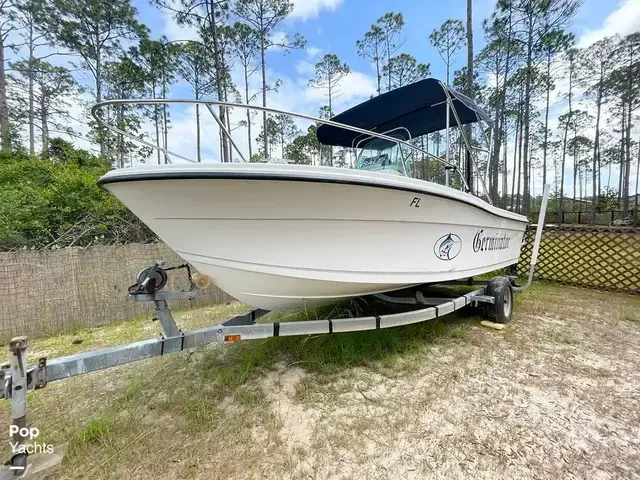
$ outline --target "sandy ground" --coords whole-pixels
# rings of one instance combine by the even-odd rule
[[[274,451],[279,468],[267,464],[248,475],[263,478],[339,478],[349,479],[424,478],[640,478],[640,322],[628,319],[611,303],[616,297],[565,288],[522,299],[516,320],[500,332],[473,325],[460,340],[432,346],[423,352],[423,362],[403,373],[387,375],[356,368],[348,376],[328,386],[316,388],[299,403],[296,392],[306,379],[303,369],[283,366],[260,381],[281,423],[277,444],[265,446]]]
[[[64,463],[46,478],[99,479],[105,478],[154,479],[437,479],[640,478],[640,298],[566,287],[539,285],[518,298],[514,320],[502,331],[481,327],[477,318],[453,318],[442,336],[364,367],[340,367],[330,372],[314,373],[299,362],[282,359],[273,366],[256,365],[247,382],[237,383],[220,402],[219,357],[234,350],[203,349],[146,361],[56,383],[30,396],[30,418],[54,443],[69,442],[70,448]],[[87,332],[85,337],[96,342],[106,334]],[[10,412],[6,403],[0,415],[4,425]],[[245,373],[236,370],[233,379]]]

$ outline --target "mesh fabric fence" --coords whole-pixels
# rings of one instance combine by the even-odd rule
[[[158,260],[165,260],[168,267],[185,263],[165,244],[131,244],[121,246],[99,246],[83,249],[74,247],[57,250],[28,250],[0,253],[0,340],[5,340],[15,335],[44,336],[57,332],[107,324],[114,321],[130,319],[137,315],[151,313],[153,309],[153,303],[134,303],[127,298],[127,287],[135,282],[138,272]],[[199,291],[193,300],[171,301],[171,308],[179,309],[229,301],[230,297],[213,285],[205,290]],[[169,285],[165,288],[186,289],[189,285],[186,272],[179,270],[169,274]]]

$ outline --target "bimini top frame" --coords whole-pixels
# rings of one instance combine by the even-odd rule
[[[471,99],[434,78],[429,78],[395,89],[372,98],[349,109],[333,117],[332,121],[377,132],[388,132],[402,127],[413,138],[445,129],[452,126],[461,126],[482,121],[491,127],[492,122],[489,116]],[[327,125],[321,125],[317,131],[317,139],[321,144],[346,147],[352,146],[357,135],[347,129],[340,129]],[[447,103],[456,113],[455,124],[447,114],[446,109]]]
[[[105,121],[100,113],[102,109],[109,106],[128,105],[160,105],[181,104],[204,105],[216,121],[224,135],[229,139],[232,146],[243,161],[248,162],[233,140],[231,135],[213,109],[214,105],[229,108],[237,108],[286,115],[312,121],[317,123],[347,130],[369,137],[374,137],[401,145],[415,152],[419,152],[427,157],[439,162],[452,169],[458,170],[455,164],[434,155],[414,144],[383,133],[374,132],[366,129],[304,114],[274,108],[213,100],[191,99],[113,99],[100,102],[92,107],[91,114],[98,124],[137,143],[165,154],[171,164],[171,157],[176,158],[192,163],[196,163],[196,161],[140,138]],[[464,176],[459,174],[461,181],[465,189],[469,192],[469,186]],[[485,189],[487,201],[492,204],[488,194]]]

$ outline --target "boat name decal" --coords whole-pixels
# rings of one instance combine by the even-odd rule
[[[462,241],[459,236],[452,233],[441,236],[435,243],[434,248],[434,253],[437,258],[447,261],[453,260],[460,253],[462,246]]]
[[[475,235],[473,241],[473,251],[476,252],[487,251],[502,250],[509,249],[511,237],[504,235],[487,236],[483,235],[484,230],[479,230]]]
[[[415,197],[414,197],[410,204],[410,207],[421,208],[419,207],[420,199],[421,198]]]

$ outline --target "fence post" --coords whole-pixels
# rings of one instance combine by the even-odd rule
[[[581,222],[581,211],[579,211],[578,214],[578,222],[577,222],[580,226]]]
[[[615,218],[614,219],[614,215],[615,211],[613,210],[611,210],[611,220],[609,221],[613,222]]]

